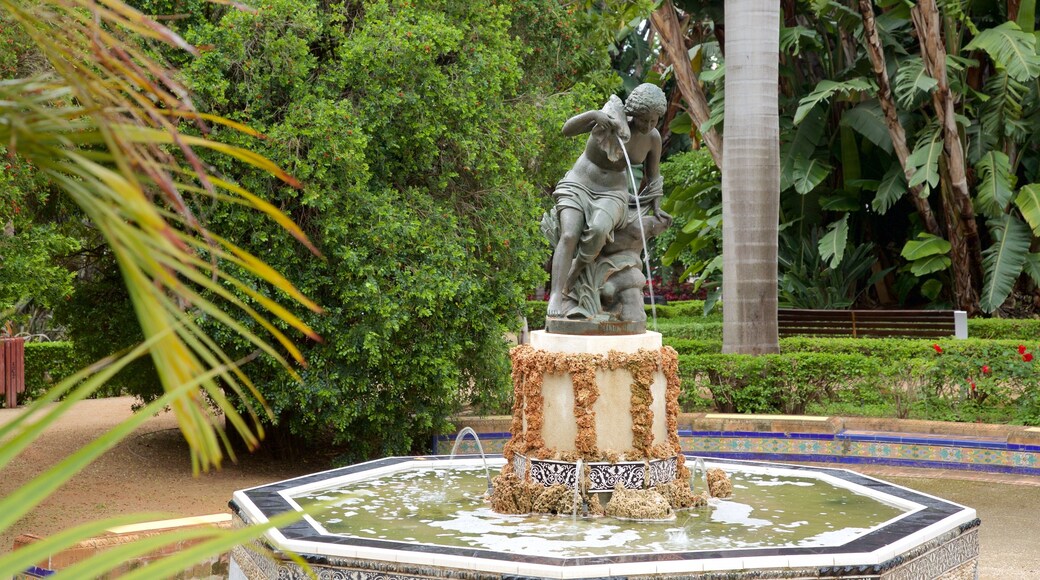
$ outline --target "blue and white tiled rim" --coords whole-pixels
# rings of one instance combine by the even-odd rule
[[[782,468],[797,475],[827,479],[830,483],[910,509],[905,515],[887,522],[841,546],[746,548],[725,550],[666,552],[576,557],[555,557],[501,552],[476,548],[464,548],[323,534],[320,524],[308,517],[288,526],[270,531],[264,539],[273,549],[297,552],[308,560],[322,564],[332,559],[392,563],[497,574],[553,578],[577,578],[660,574],[677,575],[716,570],[771,570],[787,568],[816,568],[822,572],[843,568],[884,570],[905,563],[907,555],[932,542],[958,539],[979,525],[975,510],[900,486],[846,470],[744,461],[708,461],[708,466],[719,466],[725,470]],[[282,512],[300,509],[292,497],[305,493],[435,462],[444,465],[480,465],[481,459],[449,459],[443,456],[387,458],[235,492],[231,505],[245,523],[261,523]],[[488,459],[496,466],[504,465],[504,459],[497,455]],[[977,536],[966,550],[977,556]]]

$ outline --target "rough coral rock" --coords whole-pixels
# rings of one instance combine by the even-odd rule
[[[704,506],[707,502],[707,493],[695,494],[689,485],[689,481],[677,479],[667,483],[656,486],[655,490],[663,496],[669,503],[673,509],[680,509]]]
[[[494,511],[506,514],[525,514],[531,512],[536,498],[540,496],[544,488],[536,483],[521,480],[512,473],[496,476],[493,481],[493,490],[490,497],[491,506]]]
[[[620,518],[646,520],[664,520],[672,518],[674,513],[667,499],[660,493],[653,489],[641,490],[629,490],[620,485],[614,488],[612,496],[605,509],[605,515]]]
[[[720,498],[730,497],[733,492],[733,486],[727,474],[720,468],[712,468],[707,470],[706,476],[709,492],[711,497]]]
[[[579,514],[581,510],[581,499],[579,495],[576,502],[574,489],[568,487],[560,484],[556,484],[544,489],[544,491],[534,500],[533,507],[533,511],[537,513],[560,514],[570,514],[575,513],[576,503]]]

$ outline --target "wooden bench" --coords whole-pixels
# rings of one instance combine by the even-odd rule
[[[868,337],[879,338],[894,337],[967,339],[967,317],[965,311],[941,310],[824,310],[802,309],[778,309],[778,324],[780,337],[802,335]]]

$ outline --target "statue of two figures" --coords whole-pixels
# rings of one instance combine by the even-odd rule
[[[664,94],[657,86],[647,83],[634,89],[625,103],[613,95],[602,109],[584,112],[569,119],[563,126],[563,133],[569,137],[589,133],[585,149],[572,168],[555,187],[555,207],[543,216],[542,230],[554,248],[546,329],[550,332],[570,334],[636,334],[645,331],[646,314],[644,309],[643,291],[646,281],[641,254],[644,248],[644,235],[649,239],[663,232],[673,219],[659,208],[663,192],[660,173],[661,137],[656,127],[667,106]],[[630,172],[634,164],[642,164],[645,186],[635,197],[636,184]]]

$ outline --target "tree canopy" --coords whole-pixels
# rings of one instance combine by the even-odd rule
[[[307,363],[297,382],[276,365],[259,360],[250,372],[278,419],[278,428],[295,440],[327,440],[347,446],[350,459],[422,449],[463,400],[499,393],[508,377],[506,331],[519,330],[521,305],[532,288],[543,279],[548,248],[537,228],[539,215],[551,201],[545,194],[583,145],[560,135],[559,126],[575,110],[598,106],[613,82],[605,49],[588,41],[602,32],[595,15],[540,1],[488,3],[479,1],[330,3],[302,0],[268,0],[251,12],[209,7],[176,24],[190,43],[205,48],[200,57],[185,63],[184,78],[198,106],[252,127],[265,136],[263,142],[216,127],[214,137],[249,145],[284,167],[304,185],[300,190],[285,186],[267,174],[215,159],[211,161],[224,179],[242,186],[282,209],[314,240],[324,257],[315,261],[278,225],[261,223],[231,205],[196,208],[217,229],[234,232],[233,242],[259,254],[276,269],[292,272],[299,289],[324,307],[324,314],[305,317],[323,341],[303,348]],[[141,2],[144,11],[162,12],[164,3]],[[259,293],[275,297],[277,290],[261,286]],[[221,339],[232,345],[239,340],[228,332]]]

